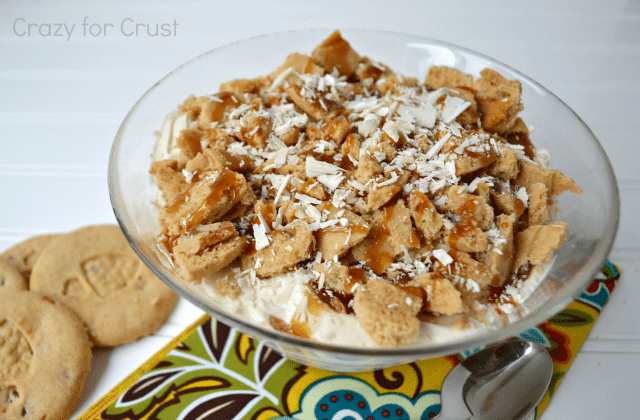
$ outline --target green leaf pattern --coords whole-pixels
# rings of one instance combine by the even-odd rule
[[[164,360],[144,375],[129,389],[122,394],[103,414],[104,419],[138,419],[146,416],[150,419],[230,419],[251,418],[267,407],[283,413],[280,399],[285,384],[296,375],[295,365],[270,348],[243,335],[236,330],[214,320],[207,320],[196,329],[197,333],[190,336],[179,346],[168,353]],[[277,380],[268,380],[277,373]]]
[[[596,321],[592,316],[587,313],[583,311],[572,309],[567,309],[560,313],[553,318],[550,322],[555,325],[561,327],[579,327],[592,324]]]

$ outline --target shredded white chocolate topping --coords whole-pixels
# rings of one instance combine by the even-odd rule
[[[223,84],[218,94],[188,98],[179,108],[179,133],[173,137],[173,149],[164,147],[166,159],[159,158],[151,167],[164,201],[159,217],[163,231],[159,243],[185,280],[193,283],[212,278],[226,266],[235,267],[227,277],[216,280],[218,292],[234,296],[288,273],[305,285],[306,298],[295,298],[286,320],[270,319],[273,328],[304,336],[311,336],[309,314],[330,310],[354,315],[378,345],[395,346],[413,342],[421,319],[457,314],[476,318],[490,304],[513,305],[511,289],[562,244],[567,231],[563,223],[549,225],[549,210],[555,196],[566,190],[581,192],[574,182],[560,173],[541,166],[529,139],[529,130],[517,115],[522,108],[519,82],[506,80],[493,70],[484,69],[477,80],[454,69],[433,66],[423,83],[393,72],[387,66],[359,56],[337,31],[309,56],[293,53],[276,72],[252,80],[239,79]]]

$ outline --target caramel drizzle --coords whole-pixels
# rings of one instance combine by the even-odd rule
[[[211,101],[214,105],[211,114],[211,120],[215,122],[220,122],[225,114],[230,108],[234,108],[238,107],[242,103],[235,97],[234,93],[228,91],[224,91],[216,94],[215,96],[223,102]]]
[[[369,233],[369,246],[365,254],[365,263],[378,275],[382,274],[394,261],[394,255],[390,251],[386,249],[391,233],[387,226],[392,218],[392,212],[388,207],[382,208],[383,214],[383,223],[374,223]]]
[[[190,231],[201,222],[207,213],[207,209],[213,206],[220,201],[224,196],[228,196],[231,199],[231,208],[239,201],[241,197],[238,189],[237,182],[234,172],[225,169],[216,179],[211,186],[211,191],[200,208],[194,212],[188,220],[184,231]]]
[[[228,196],[231,201],[231,207],[238,203],[241,197],[237,184],[234,172],[224,169],[211,185],[211,191],[198,210],[197,210],[187,219],[183,230],[180,235],[171,236],[165,239],[161,239],[160,243],[164,245],[170,253],[172,252],[177,240],[183,235],[187,233],[191,233],[195,227],[199,225],[203,220],[208,211],[208,209],[220,201],[223,197]],[[187,192],[179,196],[174,204],[166,208],[166,213],[170,214],[174,214],[189,200],[192,189]]]
[[[290,325],[283,320],[270,314],[269,319],[270,325],[277,331],[292,335],[299,337],[308,339],[310,336],[310,332],[309,327],[302,323],[293,319]]]
[[[450,247],[457,249],[459,241],[468,236],[472,232],[476,229],[472,218],[468,216],[464,216],[451,230],[448,240]]]
[[[335,311],[341,313],[345,313],[350,314],[355,312],[350,304],[354,297],[354,293],[340,291],[327,287],[320,288],[317,280],[311,282],[311,289],[314,293],[314,297],[320,302],[325,304]],[[348,271],[349,275],[344,283],[345,289],[351,291],[356,284],[366,284],[367,275],[365,270],[357,267],[350,267]],[[310,301],[309,306],[317,305],[317,302]]]
[[[529,138],[528,134],[520,131],[503,135],[507,142],[511,144],[524,146],[524,152],[527,157],[532,160],[535,158],[535,151],[534,147]]]

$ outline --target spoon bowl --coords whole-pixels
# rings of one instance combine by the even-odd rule
[[[553,371],[553,361],[547,350],[542,345],[519,339],[512,339],[488,347],[467,358],[456,366],[446,377],[441,390],[441,413],[435,418],[442,420],[484,419],[488,420],[505,419],[514,420],[526,418],[536,406],[548,388]]]

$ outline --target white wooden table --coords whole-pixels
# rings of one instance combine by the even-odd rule
[[[232,41],[276,31],[304,28],[366,28],[418,34],[463,45],[512,65],[550,89],[576,111],[600,139],[617,172],[622,202],[620,229],[610,258],[623,270],[623,278],[543,416],[544,420],[597,418],[640,419],[640,223],[637,218],[640,199],[640,5],[637,0],[513,1],[379,1],[358,2],[300,0],[284,4],[272,1],[206,2],[112,1],[105,5],[63,0],[55,3],[34,0],[0,5],[0,199],[0,251],[34,234],[68,231],[89,224],[115,222],[107,192],[107,164],[110,147],[118,127],[130,107],[155,82],[175,67],[203,52]],[[80,414],[202,313],[183,300],[167,324],[157,334],[128,345],[96,352],[91,373],[75,415]],[[167,36],[148,37],[146,26],[154,30],[156,23],[165,24]]]

